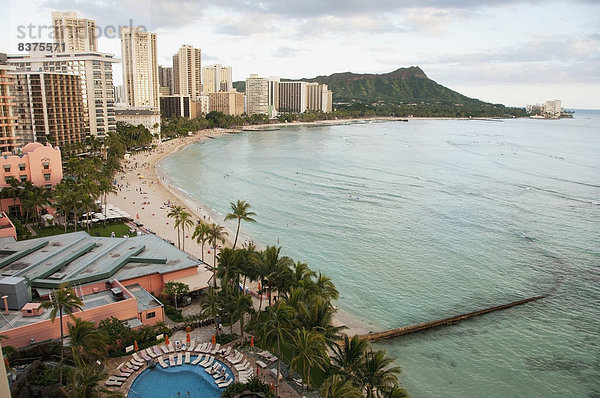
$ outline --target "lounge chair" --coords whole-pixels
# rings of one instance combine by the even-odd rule
[[[160,356],[165,352],[163,351],[157,346],[153,346],[152,348],[154,352],[157,356]]]
[[[211,354],[215,355],[220,349],[220,344],[218,343],[217,342],[214,348],[211,352]]]
[[[163,358],[159,356],[158,359],[158,361],[160,365],[162,368],[166,368],[170,366],[165,362]]]
[[[230,363],[234,365],[242,361],[244,355],[239,352],[235,351],[235,355],[230,355],[227,359]]]
[[[215,359],[213,356],[209,356],[209,358],[208,362],[203,365],[201,365],[205,368],[207,368],[213,364]]]
[[[147,355],[151,358],[153,359],[157,357],[157,353],[156,355],[150,347],[145,350]]]
[[[127,367],[125,362],[124,362],[120,364],[119,364],[116,369],[124,373],[129,373],[129,374],[133,373],[133,371],[132,369]]]
[[[203,352],[203,350],[206,345],[205,343],[200,343],[202,344],[198,344],[194,350],[196,352]]]
[[[247,360],[243,360],[245,361],[240,364],[236,364],[235,363],[234,368],[239,371],[246,370],[250,365]]]
[[[216,362],[212,364],[212,366],[206,369],[206,371],[207,373],[212,375],[219,370],[221,366],[220,363]]]
[[[175,359],[173,354],[169,354],[169,362],[170,366],[176,366],[176,364]]]
[[[172,342],[168,344],[167,347],[169,351],[169,353],[171,353],[175,352],[175,349]]]
[[[191,363],[190,362],[190,352],[186,352],[185,355],[184,363],[187,364]]]
[[[140,353],[140,354],[144,361],[148,361],[152,359],[151,358],[147,353],[145,350],[141,350]]]
[[[180,353],[178,353],[177,360],[177,364],[178,366],[183,364],[183,355],[180,351]]]
[[[202,355],[198,355],[196,359],[194,359],[191,363],[192,365],[196,365],[202,361]]]
[[[231,352],[232,348],[230,345],[228,348],[227,346],[227,349],[222,352],[222,356],[225,357],[229,356]]]
[[[204,355],[203,359],[198,363],[198,366],[204,366],[205,363],[208,363],[210,356],[208,355]]]
[[[220,388],[224,388],[232,384],[233,380],[234,379],[229,379],[223,382],[217,383],[217,386]]]
[[[122,382],[117,381],[110,379],[106,381],[105,384],[110,387],[117,387],[122,385],[124,383]]]
[[[170,353],[169,348],[165,345],[161,345],[160,348],[164,354],[168,354]]]
[[[114,375],[109,377],[109,380],[113,380],[122,382],[126,381],[126,379],[128,378],[124,377]]]
[[[132,372],[137,370],[141,367],[140,366],[132,364],[131,362],[128,362],[124,365],[128,368],[126,369],[130,369]]]
[[[195,341],[196,340],[192,339],[189,344],[187,348],[187,351],[193,351],[195,345]]]
[[[145,359],[140,358],[140,357],[135,351],[132,355],[132,358],[136,361],[141,363],[142,364],[146,363],[145,362]]]
[[[132,373],[125,373],[121,371],[118,371],[114,373],[113,376],[121,378],[123,378],[127,379],[131,374]]]

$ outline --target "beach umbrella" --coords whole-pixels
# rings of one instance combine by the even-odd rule
[[[137,351],[139,350],[138,344],[136,339],[134,342],[134,350]]]
[[[190,334],[189,331],[186,335],[186,341],[188,344],[191,342],[190,335]]]
[[[167,334],[166,337],[165,343],[168,345],[170,344],[169,340],[169,336]]]
[[[138,213],[136,213],[136,217],[139,221],[139,217],[140,218]]]
[[[216,344],[216,340],[215,335],[212,335],[212,339],[211,340],[213,345]]]
[[[253,347],[254,347],[254,336],[251,336],[250,342],[250,346]]]

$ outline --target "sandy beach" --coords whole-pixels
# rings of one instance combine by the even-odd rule
[[[157,172],[157,164],[165,157],[176,153],[188,145],[213,137],[230,133],[239,132],[239,129],[212,129],[200,131],[189,137],[183,137],[160,143],[155,149],[134,154],[122,162],[122,171],[115,176],[117,192],[108,196],[108,203],[128,212],[141,226],[142,233],[150,230],[160,237],[177,245],[178,240],[177,231],[173,225],[174,220],[167,217],[171,205],[185,207],[194,220],[202,220],[223,225],[228,233],[228,237],[225,246],[232,247],[235,234],[235,223],[230,222],[224,223],[223,216],[216,214],[203,204],[189,197],[177,187],[171,185],[168,179]],[[316,122],[279,123],[254,126],[248,126],[245,130],[259,130],[287,126],[348,124],[370,119],[348,119],[346,120],[331,120]],[[347,326],[349,334],[370,332],[369,326],[345,312],[338,310],[335,319],[336,324]],[[181,238],[183,249],[190,254],[198,258],[202,258],[202,249],[191,239],[193,228],[185,232],[185,239]],[[207,264],[212,265],[214,252],[205,243],[204,260]],[[238,242],[252,238],[243,233],[243,224]],[[375,118],[371,121],[394,121],[400,118]],[[265,248],[260,242],[252,242],[260,249]],[[256,289],[257,285],[250,285],[250,289]]]

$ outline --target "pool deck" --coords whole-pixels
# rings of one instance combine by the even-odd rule
[[[268,369],[277,367],[277,362],[270,363],[257,354],[262,350],[257,348],[247,349],[243,349],[244,359],[250,363],[255,373],[267,384],[274,384],[277,376]],[[197,328],[190,333],[191,340],[195,340],[196,346],[199,344],[210,342],[214,331],[214,326],[205,326],[207,327]],[[117,358],[108,358],[105,364],[110,377],[118,372],[117,367],[122,363],[126,362],[132,359],[132,354]],[[284,379],[279,382],[279,395],[283,398],[300,398],[300,394]],[[144,365],[130,375],[120,387],[111,387],[120,392],[126,397],[130,387],[136,378],[147,366]],[[186,342],[186,331],[178,331],[168,338],[172,342],[179,341]],[[235,381],[238,381],[239,373],[223,356],[218,354],[214,357],[227,365],[231,370],[235,377]],[[221,349],[225,349],[236,344],[234,342],[221,346]],[[192,351],[192,360],[199,354]],[[268,365],[263,369],[262,364]],[[163,358],[168,356],[163,354]],[[165,344],[161,343],[159,346]]]

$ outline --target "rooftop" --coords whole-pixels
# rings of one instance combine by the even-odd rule
[[[12,238],[0,238],[0,277],[12,276],[30,279],[32,288],[50,289],[58,287],[63,282],[75,285],[110,279],[126,280],[156,273],[163,274],[203,265],[200,260],[180,250],[157,236],[150,234],[127,238],[92,237],[84,231],[16,242]]]

